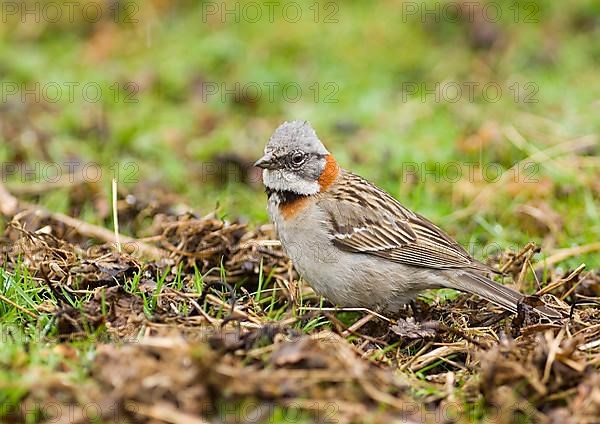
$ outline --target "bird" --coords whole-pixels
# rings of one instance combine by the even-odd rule
[[[518,306],[525,296],[492,280],[489,275],[498,271],[472,257],[462,246],[429,220],[406,207],[385,191],[361,177],[341,167],[319,138],[309,122],[295,120],[285,122],[276,129],[266,144],[264,155],[253,164],[262,169],[262,177],[268,199],[268,214],[283,248],[299,274],[318,294],[340,307],[365,308],[383,313],[394,314],[415,299],[420,292],[428,289],[449,288],[476,295],[512,313],[518,312]],[[551,318],[560,318],[561,314],[548,306],[533,306],[541,315]]]

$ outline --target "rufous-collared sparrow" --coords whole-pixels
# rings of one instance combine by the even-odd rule
[[[516,312],[523,295],[490,279],[486,275],[497,271],[473,258],[466,250],[433,223],[402,205],[390,195],[362,178],[341,168],[319,139],[309,122],[293,121],[284,123],[276,129],[265,148],[264,156],[254,164],[263,169],[263,180],[268,196],[268,211],[282,245],[298,272],[316,292],[338,306],[368,308],[393,314],[424,289],[450,288],[477,295],[511,312]],[[535,306],[536,310],[544,315],[557,318],[561,316],[557,311],[545,306]]]

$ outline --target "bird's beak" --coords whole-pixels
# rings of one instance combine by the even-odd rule
[[[255,165],[253,166],[265,169],[275,169],[276,167],[276,163],[272,154],[271,153],[267,153],[253,164]]]

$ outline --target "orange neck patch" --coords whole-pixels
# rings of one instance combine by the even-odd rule
[[[291,219],[298,215],[298,213],[308,205],[309,201],[309,196],[303,196],[289,202],[283,203],[279,206],[279,210],[282,215],[286,220]]]
[[[328,154],[326,157],[326,165],[318,180],[320,187],[320,192],[325,191],[335,180],[339,176],[340,169],[336,161],[332,155]]]

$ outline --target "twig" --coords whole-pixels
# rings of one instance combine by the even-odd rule
[[[553,336],[551,331],[546,332],[545,336],[548,348],[549,349],[541,383],[545,385],[547,384],[550,378],[550,374],[552,366],[556,358],[558,352],[560,348],[560,344],[565,334],[562,328],[557,335],[552,339]]]
[[[355,333],[364,325],[370,321],[374,318],[374,315],[368,314],[367,314],[360,319],[345,330],[342,334],[345,337],[349,335],[351,333]]]
[[[119,254],[122,253],[119,230],[118,210],[117,203],[117,181],[113,177],[111,186],[112,188],[112,198],[113,220],[114,234],[116,243],[116,247]]]
[[[433,345],[433,341],[429,341],[414,355],[405,363],[400,366],[399,369],[401,371],[405,371],[414,362],[420,357]]]
[[[545,266],[553,265],[566,259],[572,257],[594,252],[596,251],[600,251],[600,242],[595,242],[590,244],[568,248],[560,249],[556,250],[553,254],[545,259],[541,260],[533,265],[535,270],[541,269]]]
[[[176,409],[169,404],[165,403],[159,403],[151,405],[144,404],[132,401],[130,401],[125,403],[125,409],[133,413],[145,416],[149,418],[174,424],[182,423],[191,424],[208,424],[208,422],[201,418],[195,415],[191,415]]]
[[[32,312],[17,304],[4,296],[0,294],[0,300],[1,300],[7,303],[33,318],[36,319],[39,317],[33,313]]]
[[[14,218],[15,214],[21,209],[23,215],[32,214],[50,219],[61,223],[76,230],[80,234],[85,237],[94,238],[109,244],[116,245],[116,241],[115,234],[108,229],[88,223],[61,213],[48,211],[41,207],[25,202],[18,201],[12,194],[8,192],[0,181],[0,213],[7,217]],[[157,247],[142,242],[131,237],[119,235],[120,240],[123,244],[127,253],[132,254],[138,254],[149,259],[158,260],[167,256],[167,252]]]
[[[565,278],[560,279],[556,282],[552,283],[541,289],[536,292],[536,295],[540,296],[550,292],[559,287],[571,281],[585,269],[585,264],[582,264],[578,267],[570,274]],[[577,282],[569,291],[569,292],[560,298],[564,300],[577,285]]]
[[[535,248],[535,243],[530,241],[524,246],[518,254],[512,257],[500,268],[500,271],[503,275],[510,267],[510,266],[524,255],[534,248]]]
[[[449,356],[457,353],[461,353],[468,352],[468,347],[466,343],[457,343],[455,344],[442,346],[431,351],[419,357],[417,361],[410,366],[411,371],[415,372],[423,368],[439,359],[443,356]]]
[[[42,215],[46,215],[51,219],[62,223],[77,230],[77,232],[86,237],[95,238],[104,242],[115,245],[116,243],[113,232],[105,228],[91,224],[85,222],[61,213],[46,211],[33,205],[27,205],[37,214]],[[167,256],[166,252],[159,248],[139,241],[131,237],[121,235],[120,237],[125,251],[129,254],[139,253],[140,256],[147,257],[151,259],[158,260]]]

